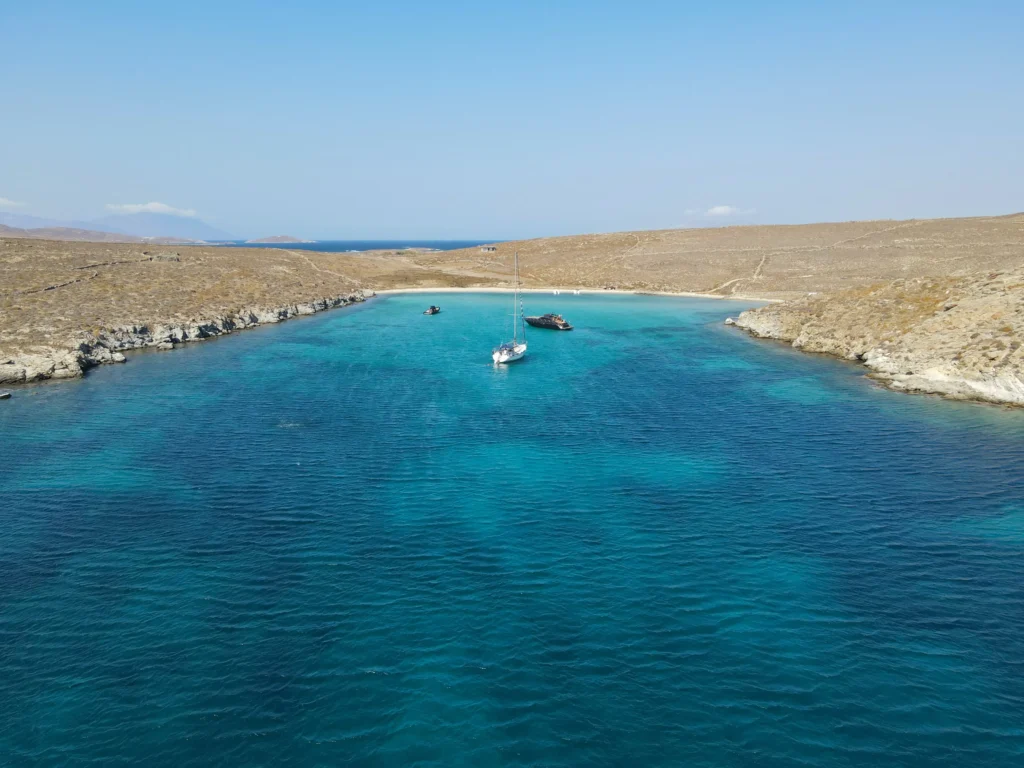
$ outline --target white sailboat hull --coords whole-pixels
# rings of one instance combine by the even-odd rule
[[[513,362],[520,359],[525,356],[527,349],[527,344],[525,342],[511,345],[503,345],[495,349],[492,353],[492,358],[495,364],[503,364]]]

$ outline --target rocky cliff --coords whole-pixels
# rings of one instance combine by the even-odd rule
[[[863,362],[872,372],[872,376],[895,390],[936,394],[954,398],[1024,406],[1024,352],[1020,346],[1024,333],[1024,266],[1012,270],[936,279],[904,279],[762,307],[742,313],[735,324],[757,336],[783,340],[804,351],[825,353]]]

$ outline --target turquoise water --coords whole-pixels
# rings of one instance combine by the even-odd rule
[[[893,394],[868,384],[857,367],[748,338],[720,323],[740,305],[712,301],[616,296],[526,296],[529,311],[563,311],[578,329],[570,333],[531,331],[529,358],[508,368],[493,369],[488,354],[501,335],[506,296],[411,295],[393,297],[95,370],[82,381],[25,388],[0,406],[0,764],[54,766],[408,766],[779,765],[1020,766],[1024,748],[1024,413]],[[431,302],[444,308],[435,318],[419,314]]]

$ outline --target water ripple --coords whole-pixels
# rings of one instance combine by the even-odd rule
[[[576,332],[531,335],[531,356],[518,367],[494,370],[485,355],[500,327],[499,296],[445,296],[446,312],[425,325],[418,311],[431,297],[401,296],[168,355],[147,355],[78,382],[9,400],[0,411],[0,764],[72,766],[419,765],[1020,765],[1024,750],[1024,414],[896,395],[871,388],[854,367],[752,342],[718,325],[737,308],[727,303],[595,296],[566,299]]]

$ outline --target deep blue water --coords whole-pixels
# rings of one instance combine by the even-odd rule
[[[224,247],[259,247],[334,252],[364,251],[415,248],[427,248],[437,250],[453,250],[472,247],[488,243],[500,242],[493,240],[488,241],[468,240],[324,240],[307,243],[276,243],[248,244],[244,241],[233,241],[221,243]]]
[[[1021,766],[1024,751],[1024,413],[895,394],[871,386],[854,366],[750,339],[720,323],[739,306],[725,302],[624,296],[527,296],[528,311],[562,311],[578,328],[570,333],[531,331],[529,357],[509,368],[492,368],[488,356],[504,325],[504,295],[399,295],[166,353],[140,354],[76,381],[19,389],[0,414],[0,764],[44,766],[595,766]],[[444,307],[435,318],[419,314],[430,302]]]

